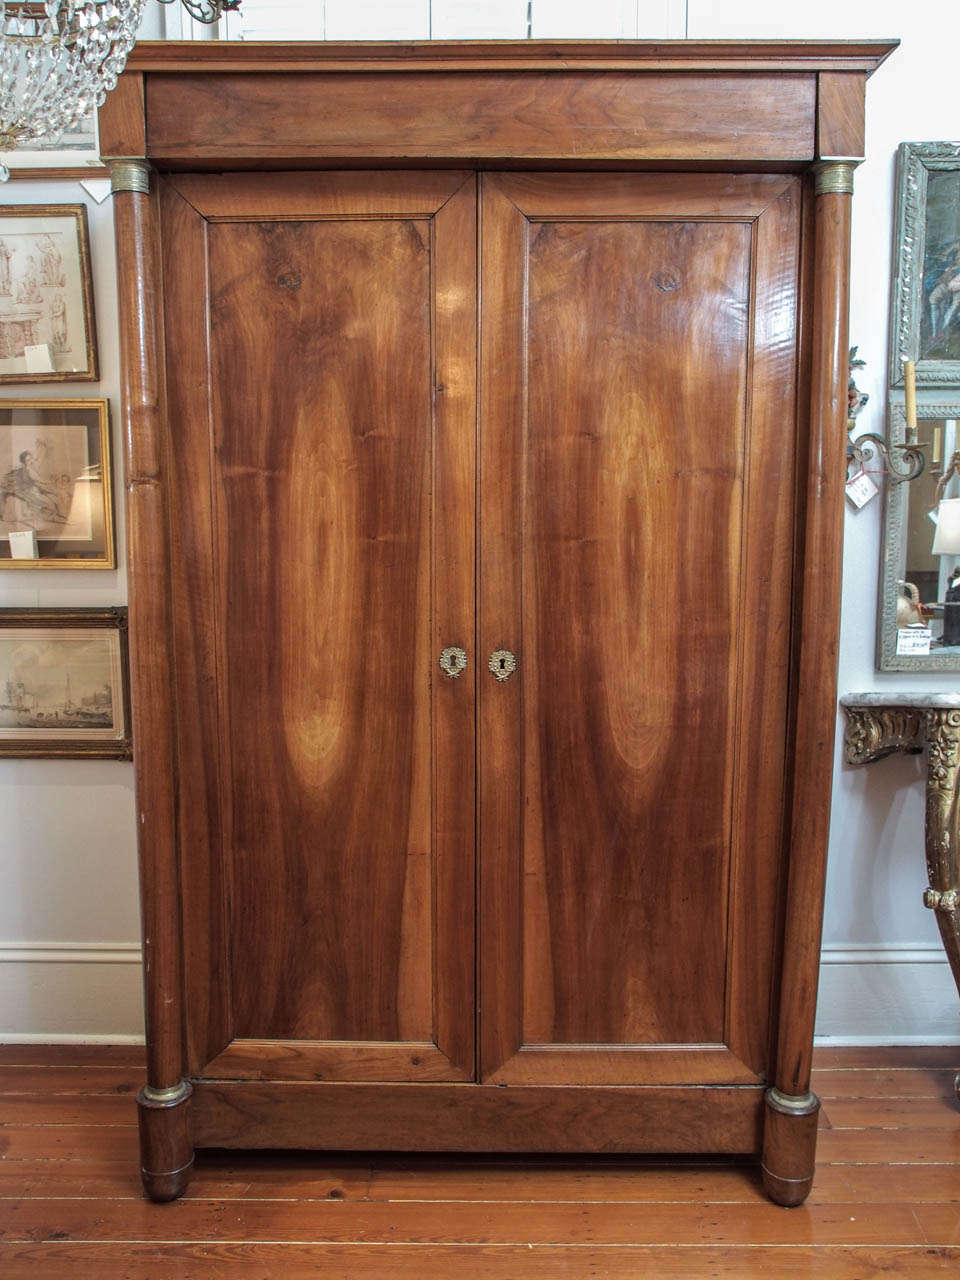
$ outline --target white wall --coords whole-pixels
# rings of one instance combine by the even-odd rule
[[[141,1029],[139,933],[132,766],[122,761],[0,760],[0,1038],[137,1035]],[[101,205],[77,183],[17,181],[0,188],[0,203],[35,204],[84,203],[89,221],[101,374],[100,383],[4,385],[2,397],[109,397],[115,482],[120,480],[119,381],[112,215],[109,198]],[[120,567],[114,571],[0,571],[0,604],[7,606],[94,606],[126,603],[126,583],[122,491],[118,484],[117,522]],[[101,181],[91,184],[99,196],[109,188]]]
[[[130,765],[112,762],[0,762],[0,1039],[137,1035],[140,1027],[132,788]],[[591,6],[565,0],[531,0],[530,27],[538,35],[741,37],[900,37],[904,45],[868,84],[867,160],[858,172],[854,202],[851,334],[869,365],[857,381],[872,397],[859,421],[865,430],[883,431],[894,155],[898,142],[960,137],[954,65],[960,21],[955,0],[922,0],[912,6],[877,0],[869,7],[810,0],[801,8],[751,0],[604,0]],[[826,1039],[960,1041],[960,1008],[932,915],[924,909],[922,764],[916,758],[896,757],[860,770],[843,766],[838,744],[818,1033]],[[523,36],[527,0],[367,0],[303,2],[315,19],[307,37]],[[876,674],[873,661],[880,505],[876,500],[860,512],[847,511],[840,667],[840,692],[880,688],[920,690],[960,688],[960,678]],[[103,376],[100,384],[58,388],[53,394],[107,394],[116,416],[118,384],[110,208],[88,199],[77,184],[14,184],[0,191],[0,202],[88,202]],[[111,604],[126,599],[123,568],[115,573],[0,573],[0,604]],[[272,34],[289,39],[299,30],[295,4],[247,1],[247,22],[255,38],[266,38],[262,16],[269,9],[281,25]]]

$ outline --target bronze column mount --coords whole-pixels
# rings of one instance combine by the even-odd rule
[[[845,736],[845,759],[848,764],[867,764],[897,752],[919,753],[926,749],[927,763],[925,830],[925,850],[928,884],[923,896],[924,905],[934,911],[952,973],[960,993],[960,831],[960,694],[903,694],[868,693],[847,695],[840,700],[847,717]],[[954,1084],[960,1099],[960,1073]]]

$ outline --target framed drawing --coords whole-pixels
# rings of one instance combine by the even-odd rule
[[[35,757],[100,757],[128,759],[131,755],[126,609],[4,609],[0,609],[0,756]]]
[[[889,382],[894,386],[903,386],[903,360],[915,360],[918,387],[939,388],[960,384],[960,142],[901,143],[897,157],[896,217]]]
[[[0,208],[0,383],[11,383],[95,380],[98,376],[86,209],[83,205],[38,206],[26,205]]]
[[[0,569],[115,568],[115,555],[108,402],[104,399],[76,400],[0,399]]]
[[[39,178],[48,176],[49,171],[105,171],[99,156],[98,123],[96,111],[92,110],[84,119],[55,139],[42,139],[23,147],[0,152],[0,160],[10,168],[14,177],[35,176]]]

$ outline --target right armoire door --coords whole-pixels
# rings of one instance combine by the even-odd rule
[[[801,182],[791,175],[553,173],[487,173],[481,178],[480,441],[479,485],[480,1079],[497,1083],[582,1084],[753,1082],[768,1063],[782,855],[798,417]]]

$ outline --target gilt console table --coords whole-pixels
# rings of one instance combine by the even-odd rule
[[[926,749],[927,769],[925,823],[925,851],[928,883],[923,904],[934,911],[951,970],[960,992],[960,857],[958,853],[958,802],[960,775],[960,694],[872,692],[846,695],[840,700],[846,714],[845,757],[848,764],[867,764],[897,752],[919,753]],[[960,1073],[954,1083],[960,1098]]]

